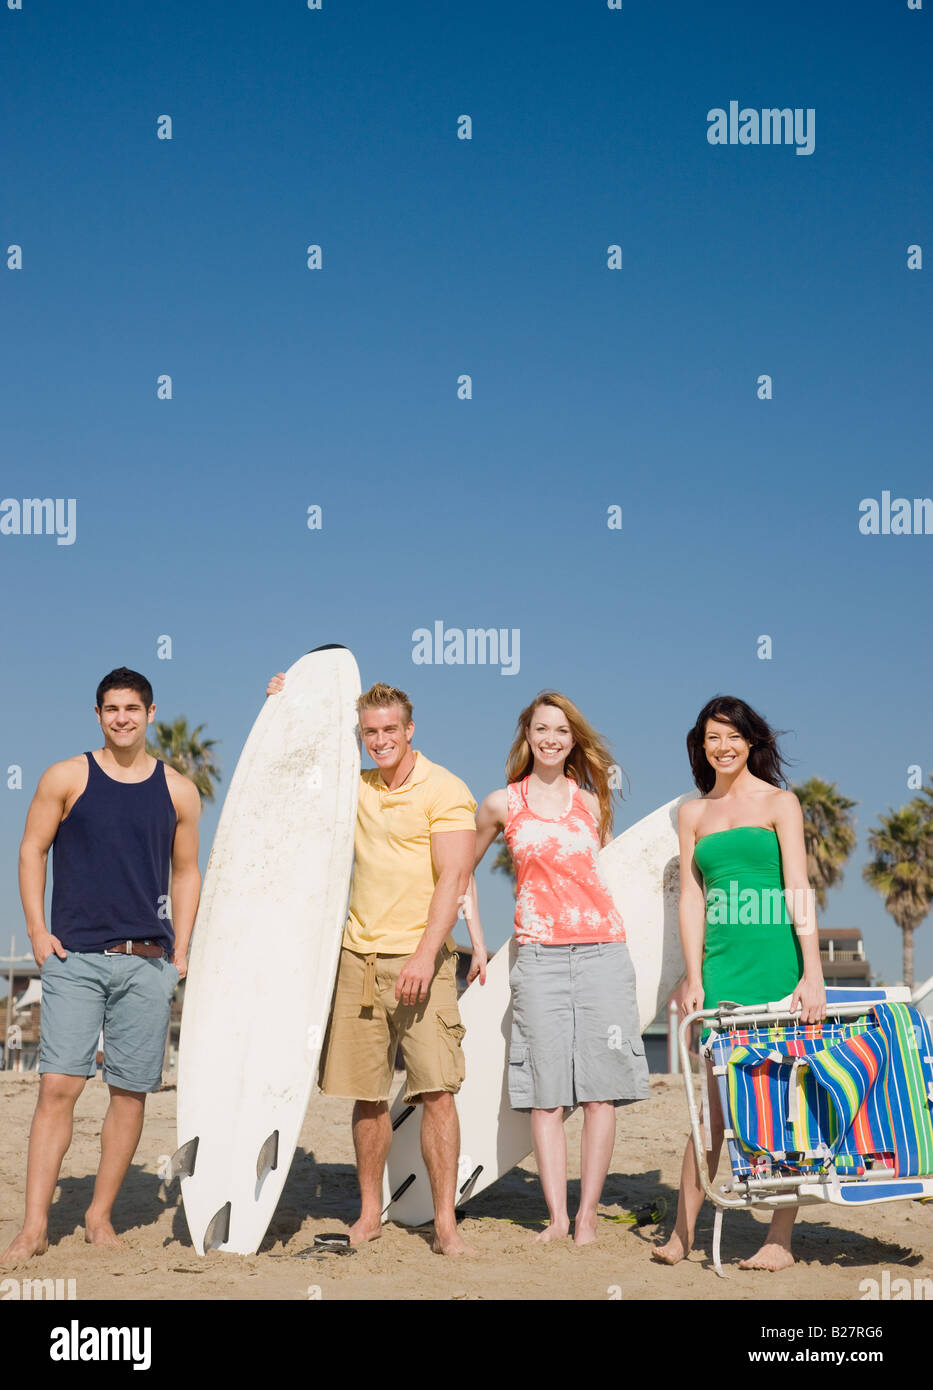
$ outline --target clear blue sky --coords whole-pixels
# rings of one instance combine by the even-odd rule
[[[930,273],[906,269],[910,243],[933,255],[928,114],[931,11],[894,3],[745,5],[538,3],[293,3],[27,4],[0,14],[5,143],[0,205],[1,496],[76,498],[76,543],[0,534],[4,610],[0,767],[23,766],[24,790],[0,789],[0,946],[25,937],[15,884],[16,851],[29,795],[47,763],[98,743],[92,692],[104,671],[123,662],[151,675],[161,717],[183,713],[217,739],[226,785],[270,674],[323,641],[351,646],[366,684],[384,678],[412,694],[419,747],[466,778],[478,798],[500,783],[517,711],[545,684],[565,690],[610,740],[631,781],[618,830],[691,785],[683,738],[702,703],[718,690],[743,696],[783,730],[797,781],[819,774],[857,801],[859,844],[822,923],[863,928],[872,964],[888,980],[900,975],[900,935],[860,874],[874,817],[908,799],[907,766],[931,772],[929,601],[933,536],[861,536],[860,499],[930,495]],[[412,664],[412,631],[434,624],[520,629],[520,671]],[[706,112],[730,104],[815,109],[815,148],[710,145]],[[510,892],[481,871],[488,936],[497,944],[509,931]],[[933,921],[917,932],[917,978],[933,972]],[[23,246],[23,270],[6,270],[7,246]],[[323,270],[306,269],[308,244],[323,246]],[[155,659],[159,635],[173,637],[173,660]],[[159,374],[172,375],[173,400],[156,399]],[[759,374],[773,376],[773,400],[756,398]],[[323,529],[306,528],[309,505],[323,507]],[[607,270],[607,247],[618,243],[623,269]],[[473,118],[473,140],[456,139],[462,114]],[[172,141],[155,138],[161,115],[172,117]],[[772,660],[757,659],[759,635],[773,638]],[[607,529],[610,505],[622,506],[622,531]],[[473,399],[456,398],[462,373],[472,376]],[[205,862],[217,807],[204,816]]]

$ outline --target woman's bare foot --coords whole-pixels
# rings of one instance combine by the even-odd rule
[[[676,1229],[665,1244],[653,1247],[651,1251],[651,1258],[659,1263],[670,1266],[675,1265],[683,1260],[689,1252],[689,1246],[685,1246]]]
[[[351,1225],[348,1232],[350,1245],[357,1246],[380,1238],[382,1233],[382,1226],[381,1221],[374,1226],[370,1220],[364,1220],[362,1216]]]
[[[569,1236],[570,1225],[569,1218],[562,1218],[561,1220],[550,1222],[546,1228],[534,1237],[534,1243],[547,1243]]]
[[[582,1216],[578,1213],[574,1222],[574,1245],[581,1246],[593,1243],[597,1240],[597,1220],[595,1215]]]
[[[782,1244],[772,1242],[768,1242],[761,1247],[758,1252],[746,1260],[740,1261],[739,1268],[749,1270],[766,1270],[772,1272],[795,1265],[795,1260],[790,1250]]]
[[[47,1234],[44,1230],[35,1234],[30,1234],[23,1229],[0,1256],[0,1267],[10,1268],[31,1258],[45,1253],[48,1248]]]

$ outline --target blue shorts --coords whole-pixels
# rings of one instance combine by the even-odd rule
[[[511,971],[513,1014],[508,1073],[510,1104],[517,1110],[571,1107],[587,1100],[619,1104],[649,1098],[650,1091],[644,1047],[640,1034],[633,965],[625,942],[601,942],[576,945],[521,944]]]
[[[40,1073],[94,1077],[99,1036],[104,1030],[104,1082],[135,1093],[159,1090],[172,995],[179,978],[178,969],[167,959],[118,954],[69,952],[64,960],[50,953],[41,969]]]

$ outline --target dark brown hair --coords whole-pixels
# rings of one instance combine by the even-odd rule
[[[786,763],[777,746],[777,737],[782,731],[774,731],[764,718],[738,697],[717,695],[704,706],[686,737],[687,750],[695,784],[703,795],[709,794],[715,783],[716,775],[707,758],[704,746],[707,724],[711,719],[732,725],[750,745],[748,767],[752,774],[776,787],[786,787],[787,781],[783,771]]]
[[[102,708],[104,694],[114,689],[127,689],[132,690],[139,695],[147,711],[153,704],[153,691],[150,683],[142,674],[122,666],[113,670],[100,681],[96,693],[96,709]]]

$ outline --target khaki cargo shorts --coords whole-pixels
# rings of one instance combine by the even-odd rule
[[[438,955],[436,971],[426,1000],[417,1005],[406,1005],[395,999],[397,977],[410,956],[388,955],[361,955],[342,947],[333,1005],[320,1067],[320,1088],[325,1094],[367,1101],[387,1101],[391,1092],[396,1054],[400,1046],[407,1073],[405,1102],[418,1103],[425,1092],[458,1092],[466,1073],[461,1043],[465,1032],[457,1004],[456,971],[457,954],[444,947]]]

